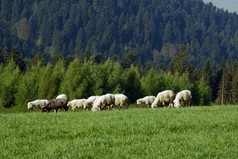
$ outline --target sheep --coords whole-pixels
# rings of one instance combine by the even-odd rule
[[[151,105],[152,108],[155,108],[162,104],[163,107],[165,104],[165,103],[169,103],[169,107],[170,106],[170,102],[171,103],[174,96],[174,95],[173,91],[169,90],[164,90],[166,91],[159,92],[156,97],[156,98],[152,104]]]
[[[83,103],[87,100],[85,99],[75,99],[73,100],[68,102],[67,106],[70,107],[72,107],[72,109],[74,112],[76,108],[83,108]]]
[[[68,105],[67,107],[68,100],[64,98],[59,98],[61,99],[53,99],[45,106],[41,108],[42,112],[44,112],[48,111],[48,114],[52,108],[53,110],[54,108],[55,113],[59,112],[58,111],[58,109],[60,109],[64,108],[65,111],[69,110],[68,109]]]
[[[61,94],[57,96],[56,99],[65,98],[63,99],[68,99],[66,95],[65,94]]]
[[[35,100],[30,102],[28,102],[27,106],[28,104],[28,109],[32,109],[31,108],[35,111],[38,109],[40,109],[44,106],[49,103],[49,101],[45,99],[37,99],[39,100]]]
[[[106,109],[107,107],[111,108],[110,107],[115,104],[115,96],[111,94],[108,94],[101,96],[95,100],[94,104],[93,102],[93,106],[92,110],[93,112],[97,111],[101,111],[102,109]]]
[[[191,106],[192,95],[190,90],[184,90],[182,91],[177,93],[177,94],[174,100],[171,105],[172,106],[176,108],[182,107],[181,106],[182,103],[184,106],[188,105],[186,106]]]
[[[89,98],[84,101],[83,106],[84,109],[88,109],[92,107],[94,102],[95,102],[96,99],[100,97],[101,96],[90,96]]]
[[[146,96],[146,97],[138,99],[137,101],[137,105],[141,104],[144,105],[148,106],[152,104],[156,97],[154,96]]]
[[[120,106],[120,110],[124,105],[128,108],[127,100],[128,100],[127,96],[126,96],[123,94],[117,94],[113,95],[115,96],[115,106]]]

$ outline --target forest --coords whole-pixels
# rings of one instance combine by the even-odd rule
[[[92,95],[101,95],[107,93],[123,93],[128,96],[130,104],[135,103],[136,99],[148,95],[155,95],[159,92],[168,89],[176,93],[184,89],[191,89],[193,98],[192,105],[232,104],[238,104],[238,53],[238,15],[215,7],[212,3],[205,4],[202,0],[155,0],[145,1],[133,0],[129,1],[123,0],[112,1],[108,0],[92,0],[88,1],[78,0],[67,1],[63,0],[50,1],[26,0],[19,1],[15,0],[1,0],[0,6],[0,109],[13,108],[25,111],[27,102],[41,98],[52,99],[61,93],[67,94],[70,100],[77,98],[86,98]]]
[[[155,69],[151,62],[147,62],[144,68],[136,59],[136,55],[132,53],[127,54],[125,59],[121,62],[115,57],[106,59],[100,54],[94,56],[87,51],[77,58],[70,57],[64,58],[61,54],[54,56],[50,62],[46,62],[43,54],[39,52],[31,59],[24,59],[16,47],[10,49],[6,48],[4,50],[5,57],[0,66],[0,109],[13,108],[22,111],[27,111],[27,102],[37,99],[52,99],[62,93],[67,94],[70,100],[81,98],[87,98],[93,95],[102,95],[108,93],[123,93],[129,97],[129,104],[133,104],[137,99],[148,95],[152,95],[156,96],[158,92],[169,89],[177,93],[182,90],[187,89],[191,90],[193,98],[192,105],[196,106],[200,105],[202,106],[216,104],[238,104],[238,62],[234,62],[227,64],[224,56],[217,69],[210,61],[209,57],[206,61],[201,72],[198,67],[191,64],[186,52],[186,47],[182,45],[179,52],[172,59],[167,68],[163,65],[158,65]]]
[[[201,0],[133,0],[129,1],[125,0],[118,0],[114,1],[108,0],[69,0],[57,0],[53,1],[47,0],[1,0],[0,5],[0,51],[2,52],[5,47],[11,48],[15,46],[22,53],[24,58],[33,58],[37,52],[42,52],[47,62],[54,56],[61,53],[64,58],[69,55],[77,57],[83,54],[88,50],[93,54],[102,53],[105,59],[116,55],[120,61],[125,58],[127,54],[132,52],[137,55],[137,59],[144,67],[147,61],[151,61],[154,67],[162,63],[167,66],[179,50],[181,45],[185,45],[187,54],[190,59],[190,62],[201,70],[205,63],[206,59],[210,58],[210,63],[214,64],[218,67],[223,55],[229,65],[233,60],[238,59],[237,54],[238,50],[238,17],[236,13],[231,13],[215,7],[212,3],[205,3]]]

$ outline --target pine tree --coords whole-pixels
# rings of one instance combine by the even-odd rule
[[[183,75],[181,74],[185,73],[187,66],[189,62],[188,63],[188,59],[185,46],[183,44],[180,49],[180,52],[176,54],[176,57],[175,55],[169,64],[168,69],[169,73],[170,71],[173,75],[174,74],[177,72],[180,74],[178,75]]]
[[[63,80],[62,83],[60,90],[65,94],[67,94],[69,99],[75,99],[81,97],[78,95],[82,93],[78,92],[78,88],[81,83],[80,79],[81,75],[81,70],[79,61],[76,59],[70,63],[66,72]]]
[[[16,47],[12,47],[14,48],[11,48],[11,51],[10,56],[9,56],[7,61],[10,61],[12,59],[14,61],[21,71],[25,71],[25,67],[26,67],[24,60],[21,53],[18,51]]]
[[[13,60],[10,60],[6,66],[3,69],[0,75],[1,82],[0,85],[0,104],[5,107],[8,108],[12,107],[16,104],[15,101],[15,94],[17,93],[17,89],[19,82],[20,80],[21,82],[21,76],[22,78],[20,71]]]
[[[125,90],[125,95],[127,96],[131,103],[133,103],[139,98],[143,96],[141,85],[140,79],[139,78],[139,74],[137,68],[132,65],[128,71],[126,75],[126,80],[127,84]]]
[[[212,72],[210,63],[210,59],[208,58],[205,63],[203,69],[202,75],[206,83],[206,84],[210,86],[211,82],[211,74]]]
[[[32,57],[31,64],[33,66],[38,66],[38,64],[39,62],[41,66],[45,66],[46,65],[46,61],[44,57],[44,54],[40,52],[38,52],[38,54],[37,52],[33,58]]]
[[[38,63],[37,66],[33,67],[25,73],[21,80],[20,79],[19,84],[17,88],[17,93],[15,94],[16,104],[16,105],[22,109],[19,110],[26,110],[27,108],[27,103],[34,100],[39,99],[38,96],[39,84],[42,72],[45,68],[45,66],[42,66],[41,63]]]
[[[232,91],[231,89],[232,95],[232,100],[233,104],[238,104],[238,69],[237,69],[235,74],[234,75],[232,82]]]
[[[199,95],[199,100],[200,98],[199,105],[205,106],[203,105],[210,105],[211,100],[212,98],[211,93],[212,95],[212,92],[210,88],[207,84],[207,82],[203,77],[200,81],[198,86],[199,90],[198,89]]]

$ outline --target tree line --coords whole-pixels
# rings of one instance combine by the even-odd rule
[[[234,59],[238,59],[236,52],[238,52],[238,17],[236,13],[230,13],[221,9],[217,8],[210,3],[206,4],[201,0],[151,0],[147,1],[135,0],[118,0],[114,1],[108,0],[70,0],[43,0],[39,1],[35,0],[2,0],[0,4],[0,51],[6,46],[9,47],[15,46],[22,52],[24,57],[33,58],[36,52],[42,52],[49,59],[50,56],[61,52],[64,57],[68,55],[77,56],[82,55],[88,48],[91,52],[96,53],[101,52],[107,58],[117,54],[119,59],[123,59],[128,53],[133,52],[136,54],[138,60],[144,65],[150,59],[154,65],[163,63],[167,66],[172,58],[179,50],[180,44],[185,44],[192,63],[201,69],[208,57],[212,63],[220,64],[223,54],[229,63]]]
[[[21,53],[14,47],[9,50],[5,48],[5,52],[0,53],[1,60],[0,69],[0,108],[16,108],[20,110],[26,110],[27,102],[37,99],[52,99],[62,93],[67,94],[70,100],[80,98],[87,98],[92,95],[100,95],[108,93],[123,93],[128,96],[130,103],[135,103],[136,100],[147,95],[157,95],[158,92],[169,89],[176,93],[182,90],[187,89],[191,90],[193,98],[192,105],[211,105],[212,103],[219,104],[237,104],[238,100],[238,62],[234,62],[226,65],[224,56],[218,67],[213,66],[208,58],[201,71],[191,64],[186,52],[184,44],[180,50],[172,60],[167,68],[161,64],[154,66],[149,60],[144,68],[136,59],[136,55],[129,53],[124,60],[120,61],[117,57],[105,59],[99,52],[97,57],[93,56],[90,52],[86,52],[82,55],[76,58],[70,57],[65,58],[61,55],[56,56],[47,63],[42,53],[38,53],[31,59],[22,58]]]

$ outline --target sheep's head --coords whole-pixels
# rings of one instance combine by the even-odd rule
[[[177,108],[181,107],[180,102],[175,100],[174,99],[173,104],[174,102],[173,107]]]
[[[137,101],[137,105],[142,104],[142,103],[141,99],[138,99]]]
[[[32,107],[32,103],[30,101],[28,104],[28,109],[31,109]]]
[[[83,104],[83,108],[86,109],[88,105],[88,102],[86,100]]]
[[[92,109],[92,113],[93,112],[99,111],[99,109],[95,107],[93,107]]]
[[[153,103],[152,103],[151,107],[154,109],[155,108],[157,108],[157,104]]]
[[[46,107],[42,107],[44,108],[41,108],[42,112],[46,112],[47,111]]]

